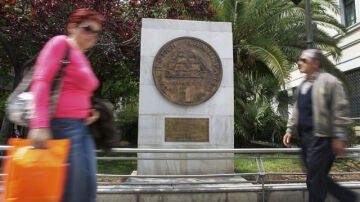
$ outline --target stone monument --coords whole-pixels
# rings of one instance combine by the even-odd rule
[[[206,22],[182,20],[156,19],[144,18],[142,22],[139,109],[138,149],[212,149],[216,148],[223,149],[232,149],[234,145],[234,127],[233,60],[231,23],[217,22]],[[138,160],[137,173],[142,175],[181,174],[201,174],[234,173],[233,154],[229,153],[139,153],[138,158],[149,158],[153,160]],[[178,158],[174,160],[157,160],[154,158],[168,158]],[[221,160],[205,160],[206,157],[212,157]],[[192,160],[186,158],[198,158],[198,160]]]

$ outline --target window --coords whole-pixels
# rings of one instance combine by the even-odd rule
[[[346,26],[350,26],[356,23],[356,18],[355,1],[353,0],[344,0],[343,2],[344,8],[344,12],[345,24]]]
[[[360,117],[360,68],[357,68],[357,69],[346,72],[345,71],[345,76],[349,84],[352,88],[353,92],[352,93],[350,98],[349,96],[350,106],[350,117]],[[356,119],[358,120],[355,120],[356,124],[360,124],[360,119]]]

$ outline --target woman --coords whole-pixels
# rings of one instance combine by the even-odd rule
[[[42,49],[36,63],[36,67],[31,87],[31,91],[35,94],[35,109],[34,116],[30,123],[30,127],[28,138],[32,140],[34,147],[39,148],[46,148],[45,141],[52,138],[57,139],[71,138],[71,147],[68,161],[69,167],[66,183],[62,200],[66,202],[95,201],[96,197],[96,159],[93,139],[89,131],[87,126],[98,118],[99,114],[94,111],[90,110],[91,104],[90,98],[98,86],[99,82],[92,70],[89,61],[83,52],[92,47],[97,43],[105,18],[97,12],[87,9],[77,9],[70,17],[67,27],[68,36],[64,35],[55,36],[48,41]],[[51,117],[49,115],[49,107],[51,87],[54,79],[61,66],[61,61],[68,49],[69,53],[69,64],[64,67],[64,75],[61,79],[61,87],[55,111]]]

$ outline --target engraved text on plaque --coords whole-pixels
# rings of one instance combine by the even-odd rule
[[[208,142],[209,140],[209,119],[207,118],[165,118],[165,142]]]

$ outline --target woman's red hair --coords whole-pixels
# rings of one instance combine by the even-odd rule
[[[69,19],[69,23],[73,23],[78,24],[86,20],[91,20],[96,22],[100,24],[104,24],[106,20],[105,19],[101,14],[95,11],[86,8],[82,8],[80,9],[76,9],[71,15]]]

